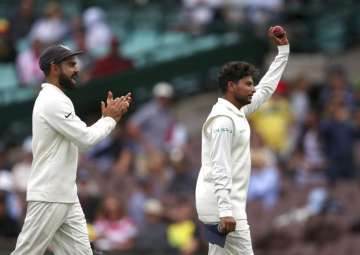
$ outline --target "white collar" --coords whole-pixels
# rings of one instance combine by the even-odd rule
[[[239,109],[229,101],[223,98],[218,98],[218,103],[223,105],[236,114],[242,117],[244,117],[244,113],[242,109],[243,108]]]
[[[42,83],[41,86],[42,90],[44,88],[48,88],[53,89],[57,91],[62,93],[63,95],[64,93],[61,89],[54,85],[50,83]]]

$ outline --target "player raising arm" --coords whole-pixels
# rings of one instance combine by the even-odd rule
[[[220,70],[218,81],[223,95],[213,107],[202,128],[202,152],[201,159],[202,163],[196,186],[196,208],[200,220],[207,225],[218,224],[219,231],[227,235],[224,248],[213,243],[209,244],[209,255],[252,255],[253,253],[248,222],[245,208],[251,167],[250,156],[250,128],[246,116],[254,111],[273,94],[284,71],[288,60],[289,46],[286,33],[280,26],[268,28],[268,36],[278,46],[278,53],[267,72],[255,88],[253,77],[255,73],[255,67],[248,63],[239,61],[226,63]]]

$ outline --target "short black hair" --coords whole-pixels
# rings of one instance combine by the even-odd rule
[[[229,81],[232,81],[236,83],[241,79],[247,76],[251,76],[253,77],[258,75],[258,70],[251,64],[246,62],[238,61],[233,61],[227,63],[222,66],[218,76],[218,82],[220,89],[223,93],[226,93]]]

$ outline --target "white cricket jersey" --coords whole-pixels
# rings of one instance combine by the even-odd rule
[[[110,117],[106,117],[99,119],[96,123],[89,127],[76,116],[73,104],[69,98],[65,95],[61,89],[49,83],[44,83],[34,105],[32,119],[32,129],[33,137],[32,141],[33,159],[27,190],[27,201],[40,201],[66,203],[73,203],[78,201],[76,182],[76,176],[78,161],[78,151],[87,149],[98,142],[105,137],[113,130],[116,125],[116,121]]]
[[[232,216],[238,221],[247,219],[246,210],[246,200],[251,168],[250,147],[250,128],[246,116],[254,111],[273,94],[284,71],[287,63],[289,52],[289,45],[278,46],[278,54],[270,66],[267,72],[256,87],[256,91],[252,98],[252,103],[239,109],[225,99],[219,98],[217,103],[213,107],[202,128],[202,165],[199,174],[196,187],[196,207],[199,218],[202,222],[209,223],[218,222],[220,217]]]

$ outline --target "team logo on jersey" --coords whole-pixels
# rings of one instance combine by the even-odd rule
[[[231,134],[232,132],[233,134],[233,130],[228,128],[216,128],[218,129],[214,129],[213,132],[216,133],[223,133],[227,132]]]
[[[67,114],[66,113],[65,118],[67,118],[73,113],[71,112]]]

